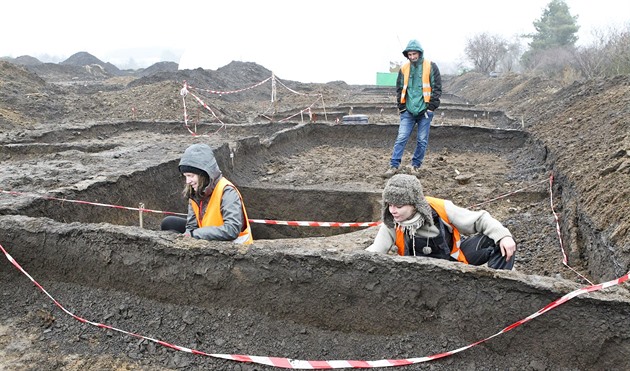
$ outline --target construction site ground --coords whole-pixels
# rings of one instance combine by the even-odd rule
[[[461,370],[624,370],[630,353],[630,293],[624,280],[630,268],[628,184],[630,177],[630,77],[621,77],[572,83],[513,74],[493,78],[474,73],[444,77],[444,97],[432,124],[429,147],[420,179],[426,195],[449,199],[461,206],[485,209],[511,229],[518,246],[514,271],[501,271],[438,260],[365,253],[376,234],[381,209],[380,198],[398,121],[393,87],[347,85],[339,81],[316,85],[284,80],[256,63],[234,62],[215,71],[191,70],[110,76],[47,64],[28,67],[0,61],[0,244],[41,288],[7,259],[0,260],[0,370],[173,370],[178,369],[267,370],[275,367],[229,359],[241,355],[309,360],[404,360],[452,352],[456,354],[407,365],[401,369]],[[158,229],[164,213],[184,213],[183,182],[176,165],[186,146],[200,142],[211,144],[224,175],[241,189],[253,228],[255,244],[245,247],[226,242],[190,240]],[[612,287],[592,289],[492,337],[571,292],[609,280]],[[369,123],[343,122],[348,115],[367,115]],[[151,338],[204,353],[194,354],[157,343]],[[413,147],[413,137],[402,160],[408,165]],[[331,228],[326,222],[360,224]],[[311,221],[310,225],[282,225],[294,221]],[[461,348],[488,339],[468,349]]]

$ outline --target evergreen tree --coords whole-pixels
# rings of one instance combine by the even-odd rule
[[[532,50],[542,50],[559,47],[573,47],[578,39],[577,34],[579,27],[577,24],[577,16],[571,16],[568,5],[562,0],[552,0],[544,11],[541,18],[533,22],[535,28],[537,32],[531,36],[533,41],[529,44]]]
[[[575,44],[578,39],[577,34],[579,27],[577,24],[577,16],[571,16],[568,5],[562,0],[552,0],[544,10],[541,18],[533,22],[536,33],[524,36],[533,40],[529,43],[529,49],[523,55],[521,59],[522,65],[531,70],[542,70],[551,74],[555,74],[571,63],[570,56],[575,48]]]

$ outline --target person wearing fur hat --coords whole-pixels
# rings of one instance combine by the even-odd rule
[[[179,170],[187,180],[182,195],[189,200],[188,217],[168,216],[161,222],[161,229],[175,231],[197,239],[230,241],[243,244],[251,244],[253,240],[250,226],[242,196],[236,187],[222,175],[211,148],[205,144],[193,144],[186,149],[179,163]]]
[[[489,268],[511,270],[514,264],[516,244],[509,230],[484,210],[474,211],[454,205],[452,201],[424,196],[420,181],[414,175],[398,174],[390,178],[383,191],[382,223],[374,241],[366,250],[371,252],[386,253],[393,249],[401,256],[420,256],[443,259],[474,265],[487,264]]]
[[[396,84],[398,108],[400,116],[400,122],[391,157],[389,167],[383,175],[387,178],[399,172],[405,147],[415,126],[417,125],[416,140],[416,147],[410,164],[407,168],[410,174],[419,176],[420,171],[428,144],[430,125],[434,115],[434,111],[439,107],[442,90],[441,74],[437,65],[424,57],[424,51],[418,40],[411,40],[402,53],[409,61],[400,67]]]

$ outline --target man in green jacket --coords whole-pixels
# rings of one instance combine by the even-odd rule
[[[404,150],[412,131],[417,123],[417,143],[408,172],[417,176],[422,165],[428,144],[430,124],[433,118],[435,110],[439,107],[442,90],[442,85],[440,72],[436,64],[424,58],[424,51],[418,40],[411,40],[402,53],[409,61],[401,67],[397,80],[397,100],[400,117],[400,123],[391,158],[389,169],[384,173],[385,177],[390,177],[399,171]]]

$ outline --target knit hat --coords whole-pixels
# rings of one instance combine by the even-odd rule
[[[421,45],[418,41],[414,39],[415,40],[410,40],[407,46],[403,51],[402,53],[406,59],[407,57],[408,59],[408,52],[411,51],[418,51],[422,55],[424,51]]]
[[[423,220],[422,224],[433,225],[433,222],[431,209],[423,193],[421,184],[417,177],[405,174],[396,174],[388,181],[383,191],[382,212],[382,220],[385,225],[392,228],[394,227],[394,220],[392,215],[389,210],[389,205],[413,205]]]
[[[203,174],[207,174],[206,172],[196,167],[185,165],[180,165],[179,168],[180,173],[192,173],[200,175]]]

